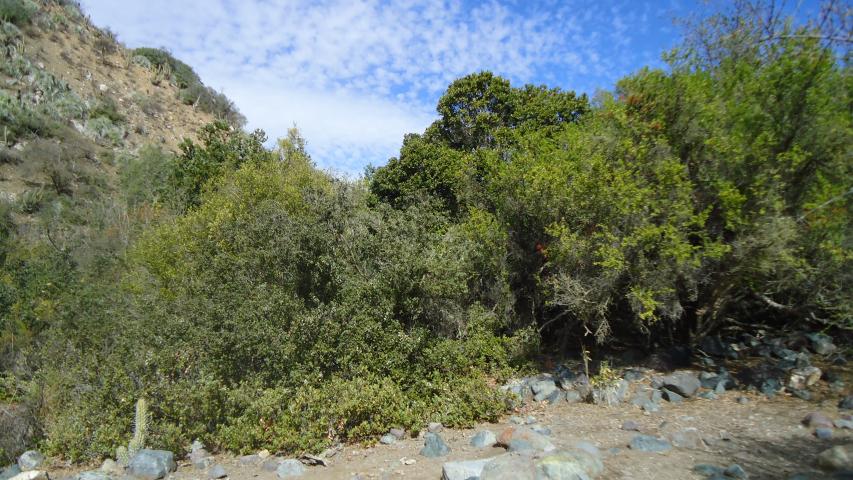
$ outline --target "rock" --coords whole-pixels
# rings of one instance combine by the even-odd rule
[[[569,390],[565,392],[565,397],[567,402],[570,403],[578,403],[582,401],[583,399],[581,395],[578,391],[574,390]]]
[[[433,433],[437,433],[442,431],[443,429],[443,425],[439,422],[430,422],[427,427],[428,432]]]
[[[259,464],[261,461],[260,456],[252,454],[254,455],[247,455],[241,456],[237,458],[238,463],[242,466],[251,466]]]
[[[720,467],[708,464],[698,464],[693,467],[693,471],[698,474],[708,477],[723,477],[725,469]]]
[[[486,448],[494,446],[497,442],[497,439],[494,433],[488,430],[484,430],[477,433],[471,440],[470,445],[479,448]]]
[[[397,437],[389,433],[384,435],[380,438],[380,443],[384,444],[385,445],[391,445],[397,442]]]
[[[510,454],[500,455],[484,466],[481,474],[478,480],[535,480],[536,476],[536,467],[532,458],[519,454]]]
[[[692,397],[701,386],[701,383],[696,375],[690,372],[679,372],[659,378],[661,385],[669,390],[688,398]]]
[[[853,410],[853,395],[848,395],[845,397],[839,402],[838,407],[839,409],[852,410]]]
[[[828,428],[817,428],[814,433],[815,436],[819,439],[824,440],[828,440],[832,438],[832,433],[833,435],[832,429]]]
[[[22,472],[24,472],[37,469],[44,464],[45,458],[39,451],[34,450],[30,450],[25,452],[18,458],[17,463]]]
[[[821,333],[812,333],[805,336],[810,340],[812,351],[819,355],[828,355],[836,351],[837,347],[833,344],[831,336]]]
[[[642,371],[634,369],[627,369],[624,373],[623,377],[625,381],[632,382],[638,382],[644,377],[644,373]]]
[[[810,428],[833,428],[833,422],[825,415],[819,412],[812,412],[803,417],[802,424]]]
[[[665,388],[662,391],[662,393],[664,398],[671,403],[681,403],[685,398],[680,395]]]
[[[49,480],[49,477],[46,471],[30,470],[19,473],[9,480]]]
[[[733,464],[727,467],[723,473],[726,477],[741,480],[747,480],[749,477],[747,473],[739,464]]]
[[[560,451],[549,453],[538,460],[535,465],[536,480],[585,480],[595,478],[603,472],[603,465],[599,457],[584,450],[577,449],[569,451]]]
[[[266,449],[262,449],[257,453],[258,457],[262,460],[266,459],[271,456],[271,453]]]
[[[803,390],[810,386],[812,386],[820,380],[822,372],[819,368],[811,366],[792,370],[788,382],[788,388],[792,390]]]
[[[632,420],[627,420],[622,424],[621,429],[627,431],[640,431],[640,425],[636,422]]]
[[[211,467],[208,473],[208,478],[214,480],[223,478],[229,476],[222,465],[216,464]]]
[[[163,450],[155,450],[143,449],[138,452],[130,461],[127,468],[131,475],[149,480],[156,480],[165,477],[168,473],[176,470],[177,466],[172,452]]]
[[[632,438],[628,446],[633,450],[648,452],[664,452],[669,451],[672,447],[670,443],[663,439],[657,438],[653,436],[640,434],[642,435],[637,435]]]
[[[531,430],[542,435],[546,436],[550,436],[552,432],[551,429],[542,425],[537,423],[537,424],[530,425]]]
[[[14,464],[4,468],[0,473],[0,480],[8,480],[17,475],[21,473],[20,467],[16,464]]]
[[[697,397],[700,398],[710,400],[715,400],[718,398],[717,394],[713,391],[705,391],[697,394]]]
[[[737,403],[743,405],[747,404],[749,403],[749,399],[746,397],[745,397],[742,396],[737,398]]]
[[[497,439],[497,443],[502,446],[516,450],[526,450],[545,452],[549,452],[556,449],[548,438],[526,427],[510,427],[501,432]]]
[[[523,425],[526,423],[524,419],[518,416],[511,416],[509,419],[509,423],[517,425]]]
[[[201,450],[205,449],[205,445],[199,440],[197,439],[192,442],[190,450],[191,450],[191,453]]]
[[[192,464],[198,469],[204,469],[210,466],[213,462],[213,458],[205,448],[201,447],[194,450],[189,454],[189,458]]]
[[[448,462],[442,465],[442,480],[467,480],[471,478],[479,478],[485,466],[497,457],[485,458],[487,459]]]
[[[109,459],[105,459],[100,468],[100,471],[110,474],[120,475],[124,473],[124,468],[118,464],[115,460],[107,458]]]
[[[703,449],[705,446],[701,435],[697,428],[689,427],[682,430],[675,432],[670,435],[670,440],[673,446],[678,448],[695,449]]]
[[[405,439],[406,433],[404,429],[397,428],[393,428],[389,430],[389,434],[394,436],[395,437],[399,440]]]
[[[835,427],[841,429],[853,429],[853,420],[843,419],[837,419],[833,422]]]
[[[425,447],[420,451],[420,455],[432,458],[446,455],[452,451],[438,434],[430,432],[425,435]]]
[[[548,379],[546,380],[540,380],[532,383],[530,386],[534,394],[534,401],[541,401],[545,400],[550,396],[557,390],[557,386],[553,380]]]
[[[812,393],[807,390],[792,390],[791,393],[794,396],[803,400],[808,401],[812,399]]]
[[[306,472],[306,468],[299,460],[293,459],[287,459],[282,461],[281,461],[276,470],[276,475],[280,478],[285,478],[302,476]]]
[[[770,378],[763,381],[758,390],[768,398],[773,398],[778,392],[782,390],[782,383],[778,379],[774,378]]]
[[[117,477],[112,474],[104,471],[96,470],[91,471],[86,471],[79,473],[73,477],[72,476],[73,480],[113,480]]]
[[[853,445],[839,445],[821,452],[818,456],[817,463],[821,468],[829,470],[848,470],[853,469]]]
[[[276,471],[282,460],[282,459],[272,456],[263,461],[260,466],[262,470],[270,472]]]

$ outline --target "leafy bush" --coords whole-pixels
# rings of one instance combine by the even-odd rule
[[[27,24],[32,18],[38,10],[38,5],[30,0],[0,0],[0,19],[19,25]]]
[[[90,118],[104,117],[116,124],[124,122],[125,118],[118,110],[118,105],[112,97],[104,95],[98,98],[97,104],[89,112]]]
[[[90,135],[98,141],[117,146],[121,145],[125,136],[125,129],[121,126],[114,123],[108,117],[102,116],[92,118],[86,122],[86,128]]]

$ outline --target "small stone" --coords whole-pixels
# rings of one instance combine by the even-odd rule
[[[853,395],[848,395],[845,397],[839,402],[838,407],[839,409],[852,410],[853,410]]]
[[[569,390],[565,392],[565,397],[567,402],[570,403],[577,403],[582,401],[582,399],[581,394],[577,391],[573,390]]]
[[[492,461],[497,457],[485,458],[487,459],[448,462],[442,465],[442,480],[467,480],[473,478],[479,478],[485,465]]]
[[[530,425],[531,430],[542,435],[546,436],[550,436],[552,432],[551,429],[540,424],[532,424],[534,425]]]
[[[627,431],[640,431],[640,425],[636,422],[632,420],[627,420],[622,424],[621,429]]]
[[[257,453],[258,457],[262,460],[266,459],[266,458],[270,457],[271,453],[266,449],[263,449]]]
[[[828,355],[836,351],[837,347],[833,344],[831,336],[821,333],[812,333],[805,336],[811,341],[811,347],[813,351],[819,355]]]
[[[843,419],[837,419],[833,422],[835,427],[841,429],[853,429],[853,420]]]
[[[223,478],[229,476],[222,465],[216,464],[211,467],[208,473],[208,478],[214,480]]]
[[[810,366],[808,367],[792,370],[789,379],[788,388],[794,390],[803,390],[819,381],[823,372],[817,367]]]
[[[501,445],[507,448],[521,449],[525,449],[529,448],[535,451],[549,452],[556,449],[548,438],[526,427],[510,427],[501,432],[497,439],[497,444]],[[514,446],[512,442],[516,442]]]
[[[238,463],[243,466],[250,466],[259,464],[261,460],[259,456],[252,454],[254,455],[247,455],[241,456],[237,458]]]
[[[399,440],[401,440],[405,438],[406,433],[404,429],[397,428],[393,428],[389,430],[389,434],[393,435],[395,437]]]
[[[199,440],[197,439],[192,442],[191,447],[191,453],[194,452],[205,449],[205,445]]]
[[[523,425],[525,424],[525,420],[520,417],[516,416],[511,416],[509,419],[509,423],[517,425]]]
[[[811,392],[807,390],[792,390],[791,392],[793,396],[794,396],[800,399],[807,401],[811,400],[812,396]]]
[[[698,377],[694,374],[690,372],[679,372],[659,378],[660,385],[686,398],[692,397],[701,386],[701,383]]]
[[[701,435],[697,428],[689,427],[670,435],[670,440],[673,446],[678,448],[695,449],[703,449],[705,446]]]
[[[437,433],[442,431],[443,429],[443,425],[439,422],[430,422],[427,427],[428,432],[433,433]]]
[[[557,387],[554,381],[549,379],[534,382],[530,385],[532,390],[534,394],[534,401],[541,401],[547,399],[557,388]]]
[[[697,393],[697,397],[704,399],[711,400],[715,400],[718,398],[716,393],[713,391],[705,391],[698,394]]]
[[[281,462],[281,459],[277,457],[271,456],[263,461],[260,466],[262,470],[270,472],[276,471]]]
[[[306,468],[299,460],[293,459],[286,459],[280,463],[276,470],[276,475],[280,478],[285,478],[302,476],[306,472]]]
[[[36,470],[44,464],[45,458],[39,451],[34,450],[30,450],[25,452],[18,458],[17,463],[22,472]]]
[[[430,432],[425,435],[425,447],[420,451],[420,455],[431,458],[443,456],[448,454],[452,451],[438,434]]]
[[[380,443],[384,444],[385,445],[392,445],[396,443],[397,441],[397,437],[389,433],[384,435],[380,438]]]
[[[672,447],[670,443],[663,439],[661,439],[648,435],[637,435],[632,438],[628,446],[633,450],[649,452],[664,452],[669,451]]]
[[[494,446],[497,442],[497,439],[494,433],[488,430],[484,430],[477,433],[471,440],[470,445],[479,448],[486,448]]]
[[[823,440],[828,440],[832,438],[832,433],[833,435],[832,429],[828,428],[817,428],[814,433],[817,438]]]
[[[114,474],[118,475],[124,473],[124,468],[119,465],[115,460],[107,458],[109,459],[105,459],[100,468],[100,470],[106,473]]]
[[[19,473],[9,480],[49,480],[49,477],[46,471],[30,470]]]
[[[107,85],[103,84],[99,84],[99,90],[102,92],[106,92],[108,89]]]
[[[726,477],[741,480],[746,480],[750,477],[745,470],[741,466],[737,464],[733,464],[725,469],[724,474]]]
[[[149,480],[156,480],[164,477],[170,472],[174,472],[177,468],[172,451],[143,449],[138,452],[130,461],[128,465],[128,471],[131,475],[143,478]]]
[[[745,397],[742,396],[737,398],[737,403],[743,405],[747,404],[749,403],[749,399],[746,397]]]
[[[664,398],[671,403],[681,403],[685,398],[674,392],[664,388],[662,391]]]
[[[853,469],[853,445],[839,445],[821,452],[818,456],[818,460],[817,462],[820,467],[829,470],[846,470]]]
[[[770,378],[763,381],[760,386],[759,391],[767,397],[772,399],[783,388],[782,384],[778,379],[774,378]]]
[[[825,415],[819,412],[812,412],[807,414],[802,421],[803,425],[812,428],[833,428],[833,422]]]

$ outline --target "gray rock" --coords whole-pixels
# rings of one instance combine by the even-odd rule
[[[660,378],[660,382],[661,386],[665,387],[669,390],[688,398],[692,397],[701,386],[701,382],[696,375],[690,372],[678,372]]]
[[[737,403],[743,405],[747,404],[749,403],[749,399],[746,397],[745,397],[742,396],[737,398]]]
[[[512,451],[541,452],[548,452],[552,451],[556,448],[551,441],[547,437],[536,432],[526,427],[511,427],[506,429],[498,436],[497,443]]]
[[[622,424],[621,429],[627,431],[639,431],[640,429],[640,425],[636,422],[632,420],[627,420]]]
[[[420,451],[420,455],[432,458],[443,456],[448,454],[452,451],[450,448],[438,434],[430,432],[425,435],[425,447]]]
[[[149,480],[156,480],[165,477],[168,473],[176,470],[177,466],[174,459],[174,455],[171,451],[142,449],[130,460],[128,467],[128,472],[134,476]]]
[[[117,477],[107,472],[98,470],[93,470],[91,471],[85,471],[78,474],[73,477],[73,480],[113,480]]]
[[[783,386],[780,380],[775,378],[770,378],[763,380],[759,387],[759,391],[767,397],[772,399],[776,394],[782,390]]]
[[[705,391],[697,394],[697,397],[700,398],[710,400],[715,400],[719,397],[718,396],[714,391]]]
[[[817,428],[814,433],[817,438],[823,440],[827,440],[831,439],[833,434],[832,429],[828,428]]]
[[[524,419],[518,416],[511,416],[509,419],[509,423],[517,425],[523,425],[526,423]]]
[[[672,433],[669,438],[673,446],[678,448],[695,449],[703,449],[705,446],[704,442],[700,433],[696,428],[689,427],[677,432]]]
[[[600,459],[594,455],[582,450],[574,450],[570,451],[558,451],[547,454],[541,458],[535,463],[536,480],[586,480],[594,478],[601,474],[603,470],[603,465]]]
[[[853,395],[848,395],[845,397],[839,402],[838,407],[839,409],[852,410],[853,410]]]
[[[632,438],[628,446],[633,450],[648,452],[662,452],[669,451],[672,447],[670,443],[663,439],[657,438],[653,436],[640,434]]]
[[[810,341],[812,350],[819,355],[828,355],[836,351],[837,347],[833,344],[831,336],[821,333],[813,333],[805,335]]]
[[[548,398],[551,394],[557,390],[557,387],[554,381],[549,379],[532,382],[530,386],[534,394],[534,401],[542,401]]]
[[[478,480],[536,480],[536,465],[531,457],[519,454],[506,454],[499,456],[484,466],[481,474]]]
[[[114,460],[109,458],[105,459],[100,468],[101,471],[104,472],[116,475],[120,475],[124,473],[124,467],[120,465]]]
[[[13,464],[6,467],[0,471],[0,480],[7,480],[21,473],[21,469],[17,464]]]
[[[223,478],[229,476],[222,465],[216,464],[211,467],[208,473],[208,478],[214,480]]]
[[[241,456],[237,458],[238,463],[242,466],[251,466],[258,465],[262,459],[256,453],[251,455],[247,455]]]
[[[546,436],[550,436],[552,432],[551,429],[540,424],[532,424],[534,425],[530,425],[531,430],[542,435]]]
[[[442,431],[443,429],[443,425],[439,422],[430,422],[427,427],[428,432],[433,433],[437,433]]]
[[[589,454],[595,456],[593,457],[601,459],[601,453],[599,449],[593,444],[589,442],[585,441],[581,441],[574,444],[574,449],[583,451]]]
[[[470,445],[479,448],[486,448],[494,446],[497,442],[496,435],[492,432],[488,430],[484,430],[477,433],[471,440]]]
[[[198,469],[206,469],[213,463],[213,459],[207,450],[202,447],[194,450],[190,453],[189,458],[192,464]]]
[[[276,475],[280,478],[285,478],[302,476],[306,473],[307,469],[299,460],[293,459],[286,459],[280,463],[276,470]]]
[[[551,394],[547,396],[546,400],[552,405],[565,400],[566,396],[566,392],[559,389],[555,389]]]
[[[665,388],[661,390],[664,398],[671,403],[681,403],[684,399],[684,397],[675,392]]]
[[[282,459],[278,457],[272,456],[265,459],[261,464],[261,469],[265,471],[272,472],[276,471],[281,463]]]
[[[725,469],[714,465],[706,464],[698,464],[693,467],[693,471],[698,474],[708,477],[720,477],[724,476]]]
[[[406,437],[406,433],[404,429],[397,428],[393,428],[389,430],[389,434],[393,435],[395,437],[399,440],[401,440]]]
[[[836,471],[845,470],[853,470],[853,445],[839,445],[821,452],[818,456],[818,465],[823,469]]]
[[[32,470],[36,470],[44,464],[45,458],[39,451],[34,450],[30,450],[25,452],[18,458],[17,463],[20,469],[24,472]]]
[[[741,466],[737,464],[733,464],[725,469],[724,474],[726,477],[741,480],[746,480],[750,477],[745,470]]]
[[[811,412],[805,416],[802,421],[802,424],[810,428],[833,428],[833,422],[825,415],[819,412]]]
[[[190,450],[191,452],[192,453],[205,449],[205,445],[199,440],[197,439],[192,442]]]
[[[852,420],[841,418],[842,419],[837,419],[833,421],[835,427],[841,429],[853,429],[853,420]]]
[[[48,472],[37,470],[31,470],[29,471],[22,472],[11,478],[10,480],[49,480]]]
[[[577,403],[582,401],[582,399],[581,395],[578,391],[574,390],[569,390],[565,392],[565,397],[567,402],[570,403]]]
[[[380,438],[380,443],[387,445],[391,445],[396,443],[397,441],[397,437],[389,433],[384,435]]]
[[[497,457],[492,457],[484,459],[463,461],[457,461],[444,463],[442,467],[442,480],[468,480],[472,478],[479,478],[485,466]]]

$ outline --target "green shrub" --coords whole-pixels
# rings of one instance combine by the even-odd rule
[[[118,111],[118,106],[115,100],[110,96],[104,95],[99,97],[96,105],[90,109],[89,114],[90,118],[104,117],[110,120],[112,123],[117,124],[121,123],[125,121],[125,116]]]
[[[30,0],[0,0],[0,19],[19,25],[24,25],[28,23],[38,10],[38,5]]]
[[[86,123],[86,128],[92,137],[100,142],[104,142],[116,146],[120,146],[123,142],[125,135],[125,130],[122,126],[114,124],[112,120],[104,116],[99,116],[90,119]]]

